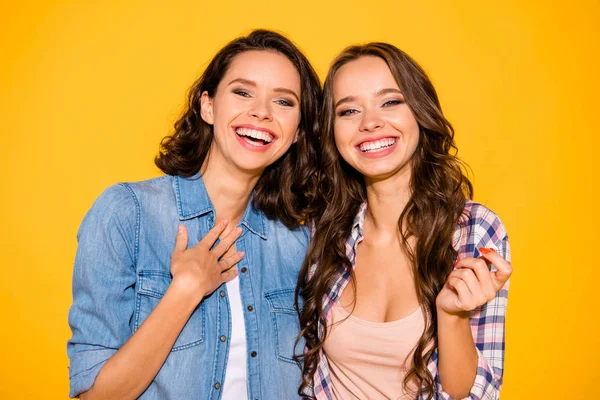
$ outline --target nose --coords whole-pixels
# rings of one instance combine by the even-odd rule
[[[373,132],[378,130],[382,128],[385,124],[384,120],[377,114],[378,113],[366,111],[363,115],[359,128],[360,132]]]
[[[267,100],[261,100],[257,99],[249,110],[248,113],[250,117],[263,121],[265,120],[268,121],[272,120],[272,113],[271,109],[270,104]]]

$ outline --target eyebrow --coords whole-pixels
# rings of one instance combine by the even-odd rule
[[[251,80],[246,79],[242,78],[236,78],[231,81],[227,86],[229,86],[235,83],[240,83],[245,84],[249,86],[256,87],[258,86],[257,83]],[[278,87],[273,89],[274,92],[280,93],[284,93],[289,94],[295,97],[298,102],[300,102],[300,98],[298,94],[296,94],[296,92],[292,90],[287,88]]]
[[[375,94],[377,96],[385,95],[391,93],[398,94],[402,95],[402,93],[399,89],[393,88],[386,88],[378,90]],[[356,96],[346,96],[338,101],[335,105],[335,108],[339,107],[342,104],[352,102],[356,100]]]

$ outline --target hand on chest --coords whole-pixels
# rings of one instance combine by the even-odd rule
[[[235,229],[237,224],[228,224],[223,233],[220,235],[219,240],[221,240],[226,237]],[[234,254],[237,250],[236,249],[236,243],[232,244],[224,255],[223,257],[225,258],[230,256]]]

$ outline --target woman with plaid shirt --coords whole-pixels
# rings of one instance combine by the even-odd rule
[[[322,118],[321,217],[315,222],[312,241],[300,275],[297,297],[305,299],[301,314],[302,333],[306,341],[302,394],[319,399],[384,399],[389,398],[448,399],[453,398],[498,399],[502,381],[504,350],[504,322],[509,278],[512,272],[507,235],[498,217],[483,205],[472,202],[472,187],[455,155],[454,131],[443,115],[437,95],[428,77],[417,63],[396,47],[381,42],[348,48],[335,59],[325,82]]]

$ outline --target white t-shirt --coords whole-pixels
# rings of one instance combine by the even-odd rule
[[[226,369],[222,399],[225,400],[248,400],[247,377],[247,354],[246,335],[243,306],[242,304],[239,283],[239,276],[233,280],[226,283],[230,308],[232,324],[229,347],[229,354]]]

